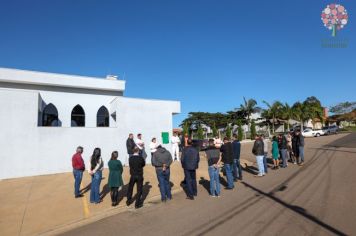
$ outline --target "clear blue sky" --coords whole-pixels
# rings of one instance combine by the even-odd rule
[[[190,111],[223,112],[238,107],[244,97],[255,98],[258,102],[279,100],[292,103],[312,95],[316,96],[327,106],[346,100],[356,100],[356,30],[354,18],[356,14],[356,2],[352,0],[339,1],[346,7],[350,17],[347,25],[338,35],[338,39],[346,39],[349,46],[345,49],[321,48],[321,40],[331,39],[331,32],[324,28],[320,18],[321,12],[329,2],[320,0],[270,1],[177,0],[108,1],[100,0],[63,0],[59,1],[37,0],[28,1],[2,0],[0,4],[0,66],[14,68],[104,77],[108,74],[116,74],[127,81],[126,96],[175,100],[181,100],[182,113],[174,117],[174,125],[178,126]]]

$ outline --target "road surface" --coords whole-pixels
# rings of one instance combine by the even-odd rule
[[[244,172],[244,181],[237,183],[235,190],[222,190],[221,198],[210,198],[206,188],[206,181],[199,185],[198,197],[194,201],[186,200],[183,192],[175,195],[173,200],[167,203],[147,203],[144,208],[137,210],[131,209],[122,213],[76,229],[64,234],[69,235],[164,235],[289,235],[356,235],[356,133],[346,135],[344,134],[306,139],[306,164],[301,167],[291,164],[286,169],[270,170],[267,176],[258,179],[248,172]],[[250,156],[250,146],[245,144],[243,154],[252,161],[254,157]],[[120,204],[124,204],[123,200]]]

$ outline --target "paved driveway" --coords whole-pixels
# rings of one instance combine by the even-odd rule
[[[270,171],[266,177],[257,178],[248,172],[244,172],[244,181],[238,183],[236,189],[231,191],[223,190],[221,198],[211,198],[208,194],[205,180],[199,187],[199,195],[195,201],[186,200],[184,193],[176,194],[171,202],[165,204],[157,203],[146,204],[144,208],[137,210],[132,210],[109,217],[66,233],[65,235],[185,235],[309,235],[356,235],[356,133],[346,135],[339,135],[316,138],[306,139],[306,164],[302,167],[291,164],[285,169]],[[253,161],[250,151],[250,147],[246,145],[243,155]]]

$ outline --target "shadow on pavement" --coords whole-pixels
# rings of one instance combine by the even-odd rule
[[[243,185],[255,191],[261,195],[262,195],[269,198],[287,208],[293,211],[306,218],[322,227],[327,230],[335,234],[340,235],[347,235],[341,231],[322,221],[316,217],[308,213],[304,208],[297,206],[291,205],[287,203],[279,198],[274,196],[273,192],[271,193],[267,193],[245,182],[242,182]]]
[[[142,203],[144,202],[147,197],[149,193],[151,188],[152,188],[152,184],[151,186],[150,182],[145,182],[144,186],[143,184],[142,195]]]
[[[356,132],[353,132],[348,135],[338,139],[324,146],[333,147],[337,147],[352,148],[356,148]]]
[[[203,186],[210,195],[210,181],[205,179],[204,177],[200,177],[199,184]]]

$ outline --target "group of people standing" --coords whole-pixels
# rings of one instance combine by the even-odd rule
[[[304,137],[298,129],[294,132],[289,132],[285,134],[279,134],[277,138],[277,136],[273,136],[272,141],[272,151],[273,169],[279,169],[281,161],[281,168],[287,168],[288,164],[288,161],[294,164],[297,164],[301,166],[304,164]],[[252,151],[256,158],[257,163],[259,172],[256,176],[261,177],[265,175],[268,171],[267,165],[268,149],[268,145],[267,141],[263,135],[257,135],[254,143]]]
[[[198,169],[200,160],[200,153],[197,147],[193,146],[193,142],[190,138],[186,137],[182,140],[175,132],[171,139],[173,155],[161,145],[157,142],[156,138],[152,138],[150,145],[151,159],[152,165],[155,169],[161,195],[161,201],[165,202],[172,199],[170,176],[171,173],[170,168],[174,160],[180,161],[184,172],[184,179],[182,183],[186,191],[187,199],[193,200],[197,195],[197,187],[196,170]],[[227,136],[222,141],[219,139],[210,139],[208,148],[205,151],[208,164],[208,170],[210,181],[210,195],[213,197],[219,197],[221,193],[220,186],[220,172],[222,167],[226,177],[227,185],[225,189],[230,190],[234,189],[234,183],[242,179],[242,170],[240,162],[241,144],[236,134],[231,141]],[[143,202],[142,198],[144,175],[143,169],[146,164],[147,155],[145,149],[145,145],[142,139],[142,135],[138,133],[136,141],[133,134],[129,134],[126,144],[130,171],[130,178],[128,186],[126,203],[128,206],[133,203],[132,196],[135,183],[137,187],[137,192],[135,204],[135,208],[139,208],[143,206]],[[303,164],[304,160],[304,138],[298,130],[294,133],[289,133],[278,137],[273,137],[272,148],[272,156],[274,164],[274,169],[279,168],[279,159],[282,159],[282,167],[287,167],[287,158],[293,163]],[[101,149],[96,147],[91,155],[88,172],[92,177],[90,197],[90,202],[96,204],[100,203],[100,186],[104,164],[101,155]],[[108,185],[110,189],[110,193],[113,207],[118,204],[119,192],[124,183],[122,178],[123,166],[118,157],[118,152],[114,151],[111,155],[111,159],[108,163],[109,171]],[[253,146],[252,151],[256,157],[259,173],[255,176],[264,176],[268,171],[267,163],[268,149],[267,139],[262,135],[257,135]],[[79,146],[72,158],[73,173],[75,181],[74,186],[74,194],[76,198],[83,196],[80,191],[80,187],[85,166],[82,156],[83,151],[83,147]],[[183,141],[184,143],[180,157],[179,150]]]

